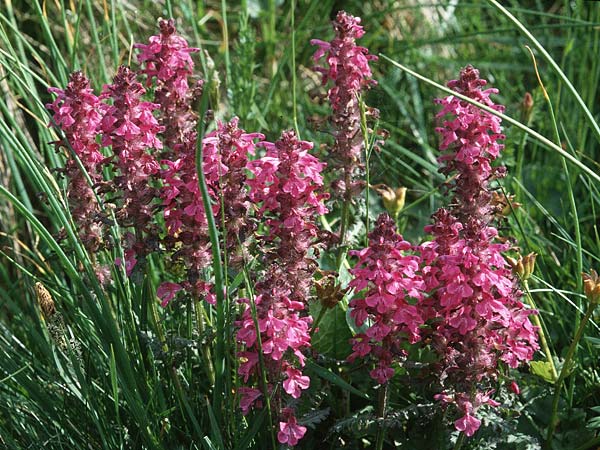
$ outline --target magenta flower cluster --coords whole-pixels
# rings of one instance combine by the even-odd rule
[[[268,374],[269,394],[273,391],[274,385],[284,377],[282,384],[285,393],[295,399],[301,397],[301,392],[309,387],[310,379],[301,372],[306,362],[304,352],[310,348],[310,334],[311,318],[307,313],[310,287],[316,267],[314,259],[318,230],[314,222],[317,216],[327,212],[323,202],[327,195],[318,192],[322,187],[323,181],[321,173],[325,165],[307,152],[313,147],[311,143],[299,140],[292,130],[282,133],[281,139],[274,143],[263,142],[259,144],[267,150],[262,158],[249,162],[248,167],[255,177],[247,181],[250,187],[250,199],[259,206],[258,217],[263,218],[268,230],[262,238],[266,252],[264,264],[267,268],[261,281],[256,284],[256,298],[242,300],[246,307],[240,321],[237,339],[244,349],[239,355],[242,360],[238,371],[246,383],[252,375],[257,385],[260,379],[259,352],[262,352],[264,368]],[[275,398],[276,410],[281,412],[280,430],[278,434],[278,442],[294,446],[305,433],[306,428],[297,424],[293,409],[284,405],[285,400],[279,392]],[[241,404],[244,412],[259,401],[263,393],[257,388],[245,388],[241,393]]]
[[[181,246],[175,254],[186,266],[188,275],[187,279],[178,284],[166,282],[159,293],[165,307],[180,288],[214,301],[210,285],[200,279],[200,271],[211,264],[212,255],[208,233],[206,216],[199,187],[195,163],[195,143],[186,143],[180,150],[180,157],[174,161],[166,160],[161,161],[166,168],[162,171],[163,187],[161,191],[164,210],[164,217],[168,235],[164,240],[169,249]],[[203,140],[203,166],[206,182],[213,205],[212,212],[219,227],[222,222],[221,205],[224,206],[225,229],[222,230],[227,239],[229,254],[234,258],[239,236],[248,233],[251,225],[247,219],[248,200],[245,191],[246,175],[245,170],[248,154],[253,154],[255,147],[254,139],[264,139],[263,135],[259,133],[248,134],[238,127],[238,119],[234,118],[228,123],[218,123],[217,129],[206,135]]]
[[[161,169],[152,152],[162,148],[162,143],[156,135],[163,130],[152,113],[159,105],[141,100],[146,91],[137,80],[137,73],[122,65],[118,71],[112,84],[105,87],[102,97],[113,102],[106,108],[99,127],[102,138],[101,144],[105,147],[111,146],[113,154],[111,163],[117,173],[112,183],[122,197],[122,206],[117,212],[117,216],[125,227],[136,227],[138,234],[142,232],[154,234],[149,228],[153,217],[153,202],[157,193],[149,182]],[[145,246],[140,241],[140,236],[136,236],[132,249],[136,255],[145,255]]]
[[[356,40],[364,36],[364,28],[360,25],[361,19],[340,10],[333,23],[335,37],[330,43],[315,39],[311,40],[311,44],[319,46],[314,55],[315,62],[325,57],[326,67],[317,67],[316,70],[322,74],[323,85],[330,81],[334,84],[327,93],[333,112],[331,119],[334,130],[335,142],[330,151],[332,157],[336,163],[336,168],[343,172],[343,179],[337,180],[333,185],[342,197],[350,197],[362,191],[363,184],[356,178],[361,167],[361,155],[364,145],[364,140],[361,129],[360,95],[376,83],[368,63],[377,59],[376,55],[371,55],[367,49],[356,44]]]
[[[423,246],[423,260],[426,265],[424,276],[427,290],[432,293],[427,299],[428,319],[432,324],[432,346],[439,356],[437,371],[443,391],[439,398],[446,404],[455,404],[461,416],[455,423],[456,428],[470,437],[478,428],[480,423],[475,414],[479,406],[485,404],[496,405],[490,397],[492,384],[498,380],[500,361],[514,369],[521,363],[531,360],[538,347],[536,330],[527,316],[535,312],[527,309],[520,300],[522,294],[503,254],[510,244],[497,242],[498,230],[492,226],[493,212],[490,183],[505,174],[505,168],[491,166],[503,147],[498,141],[504,137],[501,133],[500,119],[454,96],[436,101],[443,106],[438,116],[445,119],[438,131],[442,136],[440,164],[441,172],[451,177],[448,187],[453,196],[449,209],[441,208],[433,215],[434,223],[425,229],[434,239]],[[479,72],[470,65],[461,71],[459,79],[449,82],[448,86],[459,93],[499,111],[504,110],[490,99],[490,94],[497,93],[496,89],[483,89],[487,82],[479,77]]]
[[[492,397],[493,387],[499,377],[501,362],[513,369],[532,359],[538,347],[536,330],[527,316],[535,312],[527,309],[520,300],[522,294],[503,254],[511,246],[498,240],[498,230],[492,226],[494,215],[490,183],[505,174],[505,168],[491,166],[503,148],[499,141],[502,137],[500,119],[452,95],[438,101],[443,107],[438,117],[445,119],[437,131],[442,135],[440,163],[440,171],[448,176],[447,190],[450,208],[440,208],[433,216],[433,223],[424,228],[433,238],[415,249],[395,233],[391,219],[381,216],[370,236],[369,247],[354,254],[359,257],[350,286],[363,293],[351,302],[351,315],[359,327],[368,324],[365,332],[354,337],[351,360],[361,357],[375,358],[375,366],[370,375],[383,385],[394,375],[392,361],[403,354],[403,343],[426,342],[439,358],[430,371],[441,391],[435,397],[446,407],[453,405],[459,414],[454,427],[471,437],[481,425],[476,412],[481,405],[499,405]],[[497,90],[483,88],[487,82],[479,78],[478,71],[469,66],[461,71],[460,78],[447,84],[455,91],[502,112],[502,107],[494,104],[489,96]]]
[[[359,251],[354,251],[350,254],[359,258],[355,266],[351,271],[353,278],[349,285],[357,292],[364,291],[364,294],[350,302],[351,316],[359,327],[367,326],[364,333],[357,334],[352,340],[353,351],[348,360],[372,358],[377,366],[370,372],[372,378],[382,385],[386,383],[395,375],[391,364],[400,360],[406,356],[406,345],[416,343],[421,339],[420,328],[424,321],[420,308],[424,293],[424,284],[419,271],[419,257],[414,254],[414,248],[398,234],[393,220],[386,213],[378,217],[374,230],[369,234],[369,247]]]
[[[308,311],[323,236],[315,220],[326,213],[323,173],[326,165],[310,153],[314,144],[302,140],[292,131],[286,131],[272,144],[260,133],[246,133],[239,125],[239,118],[221,122],[202,139],[202,168],[212,206],[207,212],[201,198],[196,167],[198,118],[192,106],[201,94],[203,81],[194,79],[192,53],[198,52],[176,33],[173,20],[159,20],[160,33],[145,44],[136,44],[141,71],[120,67],[112,83],[97,97],[81,72],[72,73],[67,89],[50,89],[58,98],[47,107],[53,112],[53,123],[65,135],[55,146],[72,149],[91,180],[90,184],[71,154],[64,170],[69,183],[68,200],[82,240],[92,254],[103,245],[103,217],[96,196],[112,209],[123,232],[124,260],[117,260],[129,275],[156,249],[167,255],[166,268],[180,266],[156,290],[164,307],[181,292],[214,304],[216,299],[209,269],[213,258],[206,214],[212,214],[222,239],[226,267],[234,274],[244,266],[252,267],[250,295],[239,299],[240,312],[235,321],[236,356],[243,385],[236,390],[243,414],[265,406],[267,396],[278,421],[278,442],[294,447],[308,430],[297,417],[297,401],[312,383],[304,371],[314,325]],[[498,406],[492,397],[502,363],[513,369],[532,358],[538,347],[536,331],[520,298],[521,293],[503,255],[511,246],[498,238],[491,192],[495,180],[505,175],[505,168],[493,165],[503,147],[499,142],[503,138],[500,119],[452,95],[440,100],[440,172],[447,176],[447,205],[433,214],[433,222],[424,229],[432,239],[417,246],[405,241],[388,215],[382,214],[369,234],[368,247],[349,254],[357,259],[348,288],[354,293],[349,312],[360,331],[353,338],[350,359],[369,363],[371,377],[381,385],[389,383],[411,346],[430,349],[438,357],[428,370],[437,387],[435,398],[452,411],[455,428],[471,437],[481,425],[476,412],[484,405]],[[333,166],[343,175],[331,186],[349,203],[364,185],[357,179],[364,142],[361,127],[360,95],[374,83],[369,63],[377,58],[355,42],[365,34],[359,19],[341,11],[334,22],[335,38],[330,42],[310,41],[319,46],[314,59],[326,58],[322,83],[333,82],[328,94],[332,106],[335,143],[331,151]],[[470,65],[448,86],[461,94],[502,112],[489,96],[495,93]],[[113,178],[103,179],[104,168]]]
[[[195,99],[200,98],[203,80],[192,81],[194,70],[194,63],[190,55],[200,50],[196,48],[189,47],[187,41],[177,34],[173,19],[159,21],[160,35],[150,37],[148,44],[137,44],[133,46],[141,51],[136,57],[142,66],[141,72],[146,76],[146,84],[150,86],[154,85],[154,102],[160,106],[160,122],[164,129],[163,133],[166,150],[163,155],[171,159],[179,155],[186,143],[195,143],[196,114],[193,110],[192,105]],[[192,82],[194,87],[189,88]]]
[[[46,105],[53,113],[53,121],[63,132],[64,138],[54,143],[57,148],[62,147],[75,154],[89,176],[92,185],[102,180],[101,168],[104,157],[100,150],[100,146],[96,141],[97,129],[102,119],[103,105],[98,97],[94,94],[89,82],[80,71],[72,73],[66,89],[50,88],[49,91],[57,96],[53,103]],[[75,222],[80,227],[79,236],[87,250],[93,255],[103,244],[102,225],[100,218],[101,211],[95,196],[94,190],[77,164],[76,159],[70,155],[63,171],[69,182],[67,194],[71,213]]]

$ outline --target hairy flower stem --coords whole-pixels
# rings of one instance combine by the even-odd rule
[[[263,351],[262,350],[262,341],[261,334],[257,331],[256,336],[260,375],[260,385],[265,401],[266,408],[269,421],[269,427],[272,446],[273,450],[277,449],[273,416],[271,405],[271,400],[268,389],[268,383]],[[244,277],[249,295],[251,312],[255,330],[260,330],[256,308],[255,297],[250,278],[250,276],[244,264],[243,271]]]
[[[385,383],[382,387],[379,393],[378,402],[378,412],[377,414],[380,421],[377,432],[376,450],[382,450],[384,445],[386,429],[384,423],[387,407],[388,397],[388,391],[389,383]]]
[[[346,189],[344,193],[344,202],[342,206],[341,218],[339,251],[337,261],[338,272],[346,258],[347,249],[346,248],[347,233],[349,218],[350,208],[352,197],[350,190]],[[344,181],[347,187],[352,181],[351,174],[348,170],[344,170]]]
[[[201,345],[201,351],[204,361],[206,368],[206,370],[210,385],[214,385],[215,377],[214,366],[212,362],[212,358],[210,350],[210,346],[206,345]],[[194,306],[196,317],[196,322],[198,330],[199,336],[204,336],[205,331],[204,316],[205,312],[203,307],[199,300],[197,301]]]
[[[540,344],[543,351],[546,356],[546,359],[551,369],[553,381],[556,381],[558,378],[558,374],[556,368],[554,364],[552,353],[548,344],[544,330],[540,319],[538,314],[530,316],[535,326],[538,327],[538,333],[540,340]],[[523,280],[522,283],[526,294],[526,298],[528,303],[534,310],[538,310],[538,309],[531,294],[529,289],[528,280]]]
[[[574,338],[569,348],[563,365],[561,371],[555,384],[555,390],[552,407],[552,412],[549,427],[545,444],[545,449],[551,449],[553,436],[558,422],[558,408],[562,384],[570,373],[571,366],[574,355],[587,323],[591,317],[597,305],[597,302],[589,302],[586,312],[580,323]]]
[[[454,447],[453,446],[453,450],[459,450],[461,449],[464,442],[466,436],[464,432],[460,432]]]

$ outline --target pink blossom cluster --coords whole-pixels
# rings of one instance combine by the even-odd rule
[[[266,148],[266,155],[258,160],[248,162],[248,167],[255,177],[247,181],[251,191],[249,197],[252,202],[262,205],[257,213],[259,218],[264,218],[269,230],[263,238],[267,241],[276,241],[275,253],[271,257],[287,268],[289,283],[293,290],[293,298],[305,302],[311,282],[311,276],[315,269],[313,260],[307,256],[319,231],[314,221],[315,217],[327,212],[324,202],[329,194],[319,193],[323,185],[322,171],[326,165],[307,152],[314,147],[312,143],[299,140],[293,131],[282,132],[281,139],[275,143],[264,142],[260,145]]]
[[[180,148],[180,156],[176,161],[163,160],[165,168],[161,173],[163,184],[161,192],[168,235],[165,239],[166,245],[171,249],[183,244],[176,254],[177,258],[182,260],[187,268],[188,278],[180,284],[166,283],[159,292],[165,306],[174,296],[178,286],[199,295],[208,293],[208,285],[199,279],[201,269],[210,265],[212,259],[205,212],[199,187],[195,161],[195,141],[190,142]],[[263,140],[264,136],[259,133],[246,133],[238,127],[239,119],[235,118],[227,123],[218,122],[217,129],[206,135],[203,140],[203,168],[208,189],[213,205],[212,213],[215,217],[217,225],[226,237],[228,253],[235,263],[235,251],[242,237],[251,233],[252,229],[250,223],[247,219],[249,205],[246,188],[246,167],[249,155],[255,152],[255,139]],[[208,294],[210,301],[214,300],[214,296]]]
[[[350,302],[351,316],[359,327],[367,326],[366,332],[357,334],[352,340],[353,352],[348,359],[351,361],[357,358],[373,358],[376,362],[376,366],[370,373],[372,378],[381,384],[387,383],[395,373],[391,363],[406,356],[406,345],[418,342],[421,338],[420,328],[424,322],[420,309],[420,303],[423,299],[424,284],[419,272],[419,256],[410,253],[414,250],[412,245],[406,241],[398,234],[393,220],[386,214],[381,214],[369,236],[369,246],[361,251],[352,251],[351,255],[358,256],[358,261],[350,272],[353,278],[349,285],[357,292],[365,291],[364,294]]]
[[[201,93],[203,80],[195,81],[193,88],[189,87],[193,74],[194,64],[190,53],[198,52],[198,48],[189,47],[187,41],[176,33],[173,19],[166,20],[162,19],[158,23],[160,30],[160,35],[152,36],[147,44],[137,44],[133,46],[141,51],[137,56],[138,60],[142,66],[141,73],[146,75],[146,84],[150,86],[154,85],[154,102],[159,105],[159,120],[164,129],[163,133],[165,148],[164,157],[172,157],[173,151],[177,157],[181,147],[188,141],[193,141],[197,118],[192,106]]]
[[[444,106],[439,116],[446,118],[438,131],[442,136],[441,172],[452,177],[448,187],[453,196],[450,209],[440,208],[433,216],[434,223],[424,229],[434,237],[432,241],[422,245],[423,271],[426,290],[431,293],[424,303],[423,314],[431,325],[432,348],[440,355],[436,373],[444,392],[438,398],[446,404],[454,404],[462,416],[455,423],[456,428],[471,436],[480,426],[475,414],[479,405],[496,403],[489,399],[491,384],[497,379],[500,361],[512,368],[532,359],[534,351],[538,348],[536,330],[527,317],[534,312],[525,308],[520,299],[521,293],[503,255],[510,245],[497,242],[498,232],[491,224],[492,218],[490,182],[504,174],[504,169],[490,166],[503,147],[496,141],[502,138],[499,118],[452,96],[437,101]],[[461,71],[459,79],[447,84],[457,92],[502,111],[502,106],[494,105],[489,96],[497,91],[491,89],[483,90],[486,81],[480,79],[478,71],[469,65]]]
[[[160,165],[152,152],[162,148],[162,143],[156,135],[163,130],[152,113],[159,105],[142,100],[145,90],[137,80],[137,73],[122,65],[115,76],[112,84],[105,86],[102,98],[111,100],[112,104],[107,107],[98,128],[102,135],[102,146],[111,146],[113,154],[112,162],[114,168],[118,172],[112,181],[111,189],[116,189],[120,197],[120,203],[116,215],[123,227],[135,227],[136,231],[135,239],[128,239],[126,249],[126,265],[132,270],[139,256],[145,256],[150,250],[142,233],[156,236],[157,232],[153,223],[154,210],[157,191],[150,181],[156,178],[160,170]]]
[[[306,311],[310,285],[316,264],[313,258],[318,231],[314,221],[317,215],[326,213],[323,202],[327,195],[318,193],[323,184],[321,173],[325,165],[307,152],[313,147],[311,143],[299,140],[293,131],[286,131],[275,144],[264,142],[259,144],[267,149],[263,158],[248,162],[248,167],[255,177],[248,180],[251,201],[261,205],[257,215],[264,218],[268,231],[264,238],[266,252],[264,263],[267,268],[262,278],[256,285],[256,298],[241,300],[247,305],[238,324],[237,340],[244,350],[239,353],[240,361],[239,373],[247,384],[251,376],[257,380],[261,369],[259,363],[259,351],[262,350],[263,363],[268,379],[270,393],[280,381],[285,393],[295,399],[301,397],[301,392],[309,387],[310,379],[301,372],[305,362],[304,352],[310,348],[310,327],[312,320]],[[282,394],[278,390],[275,399],[275,409],[280,415],[278,439],[280,443],[295,446],[307,429],[298,424],[292,408],[285,406]],[[245,414],[253,406],[258,406],[263,393],[257,388],[246,387],[240,391],[242,409]],[[255,326],[255,317],[258,324],[258,332]]]
[[[98,127],[102,118],[103,105],[98,97],[93,93],[89,81],[81,72],[77,71],[71,74],[69,82],[65,90],[51,87],[48,91],[58,96],[52,103],[45,106],[53,112],[53,121],[62,131],[65,138],[55,142],[56,147],[62,147],[72,151],[77,156],[93,184],[102,180],[101,167],[104,157],[100,150],[100,146],[96,139]],[[102,226],[99,219],[100,211],[93,188],[88,181],[70,152],[63,172],[69,180],[67,195],[72,216],[75,222],[79,227],[79,236],[87,250],[92,254],[96,252],[102,244]]]
[[[359,169],[364,141],[361,131],[361,121],[359,96],[371,86],[376,84],[368,63],[377,59],[376,55],[371,55],[367,49],[356,44],[356,40],[365,34],[359,17],[355,17],[343,11],[339,11],[333,23],[335,38],[330,42],[326,42],[316,39],[311,40],[311,44],[319,46],[314,56],[315,62],[325,56],[326,67],[317,67],[316,70],[322,73],[323,85],[330,81],[334,84],[328,91],[328,97],[333,110],[332,122],[334,129],[335,143],[331,150],[332,155],[339,165],[345,177],[334,184],[342,195],[351,195],[362,190],[362,184],[353,179]]]

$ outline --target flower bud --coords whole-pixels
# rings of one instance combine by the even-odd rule
[[[524,119],[528,122],[531,117],[534,105],[534,101],[532,96],[530,92],[526,92],[522,101],[521,106],[523,114]]]
[[[50,293],[42,283],[36,281],[35,286],[36,297],[42,311],[44,318],[48,319],[53,316],[56,312],[55,304],[53,299]]]
[[[492,193],[491,203],[495,210],[495,215],[502,217],[507,217],[515,210],[521,206],[521,204],[517,202],[513,201],[515,197],[514,195],[508,194],[505,195],[496,191]]]
[[[405,187],[401,187],[393,189],[384,184],[380,184],[372,186],[381,197],[385,208],[392,217],[396,218],[403,208],[405,204],[405,199],[407,188]]]
[[[518,259],[507,257],[506,258],[512,268],[514,273],[518,275],[520,279],[524,281],[530,278],[535,269],[535,263],[537,254],[533,252],[523,257],[519,255]]]
[[[582,273],[585,294],[589,302],[593,304],[597,304],[600,303],[600,278],[595,270],[591,270],[590,274]]]

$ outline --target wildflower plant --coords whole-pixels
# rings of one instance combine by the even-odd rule
[[[475,411],[482,405],[498,406],[491,396],[495,382],[499,380],[502,363],[513,369],[530,360],[538,348],[536,331],[528,316],[538,312],[527,309],[520,300],[522,293],[503,253],[510,249],[510,244],[498,241],[498,231],[493,225],[494,214],[491,186],[495,180],[504,176],[507,170],[501,166],[493,166],[503,147],[498,141],[503,138],[499,118],[451,95],[435,101],[443,106],[437,116],[444,121],[437,131],[441,136],[440,172],[449,177],[446,188],[450,197],[450,208],[440,208],[433,216],[433,223],[425,228],[433,240],[422,245],[423,274],[426,290],[431,293],[424,303],[423,313],[431,325],[432,348],[440,356],[435,372],[443,392],[436,396],[442,403],[455,405],[460,416],[455,422],[455,427],[471,437],[481,425]],[[457,92],[501,112],[502,106],[494,104],[490,96],[498,91],[492,88],[484,89],[487,82],[479,77],[479,72],[470,65],[461,71],[459,79],[449,82],[448,86]]]
[[[63,13],[65,34],[86,38],[63,49],[52,38],[46,10],[38,6],[45,44],[39,47],[31,35],[14,46],[9,38],[20,16],[2,12],[0,63],[0,119],[0,163],[0,195],[16,213],[0,204],[0,262],[0,283],[10,279],[11,290],[0,287],[0,299],[11,297],[0,321],[0,411],[0,447],[90,448],[315,448],[462,448],[535,448],[542,434],[548,448],[591,448],[600,442],[594,420],[573,445],[560,405],[590,405],[595,393],[596,366],[586,352],[586,388],[577,385],[579,344],[600,300],[600,277],[582,267],[595,253],[580,246],[581,230],[557,229],[579,253],[577,272],[585,273],[567,289],[528,289],[540,280],[535,274],[548,269],[549,260],[534,230],[537,210],[529,216],[527,162],[526,146],[537,138],[535,94],[526,98],[526,126],[514,160],[503,157],[504,143],[514,143],[513,130],[505,137],[494,90],[470,64],[447,86],[452,93],[430,105],[418,100],[422,92],[410,84],[411,97],[396,93],[396,75],[381,77],[383,112],[393,113],[386,94],[394,97],[403,115],[414,107],[410,133],[398,124],[388,149],[378,152],[371,121],[379,112],[363,103],[367,92],[377,83],[373,65],[386,32],[417,17],[370,14],[364,28],[361,18],[318,1],[283,16],[294,28],[290,52],[276,38],[283,28],[275,12],[285,7],[274,1],[256,17],[247,5],[240,9],[236,29],[224,1],[221,12],[193,22],[198,49],[179,33],[174,19],[158,19],[156,35],[130,46],[130,59],[119,52],[118,15],[114,5],[107,5],[103,30],[110,30],[113,65],[102,65],[96,74],[91,60],[68,76],[63,54],[78,68],[88,39],[99,53],[105,40],[91,34],[95,9],[72,30],[71,15]],[[298,63],[300,79],[320,78],[330,107],[329,129],[313,136],[301,119],[319,108],[291,82],[291,102],[280,90],[290,69],[311,53],[318,74]],[[539,315],[534,297],[544,312],[562,312],[560,303],[543,303],[547,294],[588,305],[565,354],[558,346],[563,336]],[[319,27],[326,21],[319,14],[333,17],[333,39],[304,41],[294,27],[313,19]],[[597,202],[589,168],[579,158],[571,158],[582,171],[563,178],[584,181],[592,202]],[[428,113],[439,138],[437,165],[426,140]],[[512,197],[502,189],[513,181],[502,164],[516,164],[520,189]],[[548,387],[541,382],[553,383],[554,396],[549,421],[539,415]],[[366,227],[356,226],[350,239],[350,226],[366,205]],[[176,15],[188,7],[168,1],[157,5]],[[27,98],[47,79],[55,85],[38,98]],[[38,303],[11,301],[20,286],[33,288],[22,295]],[[413,223],[432,214],[439,191],[442,202],[425,228]],[[374,30],[371,49],[358,45],[366,30]],[[381,194],[383,205],[375,198],[360,199],[366,186]],[[540,348],[546,360],[524,367]],[[269,75],[255,58],[267,51]],[[578,19],[573,35],[593,23]],[[517,235],[530,255],[513,259],[520,251]],[[218,55],[208,56],[214,42],[222,40]],[[63,65],[57,75],[46,70],[57,61]],[[272,20],[256,31],[256,23],[268,14]],[[368,211],[386,211],[372,224]],[[565,274],[572,264],[568,258],[552,258],[565,266]],[[543,145],[560,152],[561,146],[542,139]],[[211,74],[197,71],[200,57]],[[43,8],[68,8],[60,2],[51,2]],[[43,110],[42,96],[53,97]],[[11,79],[19,72],[28,83]],[[230,42],[243,43],[230,53]]]
[[[306,358],[305,354],[310,348],[310,330],[312,319],[307,313],[311,286],[316,266],[315,259],[318,241],[318,229],[315,223],[316,217],[327,212],[324,203],[327,194],[319,192],[323,185],[322,171],[325,165],[308,152],[312,147],[311,143],[299,140],[293,131],[285,131],[276,143],[260,142],[267,152],[263,157],[249,162],[248,167],[254,176],[249,181],[250,199],[259,206],[258,215],[265,221],[266,233],[260,237],[265,253],[263,264],[267,268],[255,287],[255,297],[241,300],[246,306],[238,326],[237,339],[243,348],[239,372],[245,383],[252,377],[257,385],[260,380],[260,351],[268,382],[266,395],[273,395],[273,406],[280,416],[278,438],[281,444],[296,445],[306,431],[306,427],[297,424],[294,409],[288,406],[283,393],[297,400],[310,385],[310,378],[302,373]],[[246,388],[242,392],[241,404],[244,413],[259,400],[262,404],[260,389]]]
[[[45,106],[53,113],[52,122],[61,129],[64,134],[64,140],[60,140],[54,143],[57,149],[63,147],[67,152],[68,157],[63,172],[69,181],[67,196],[73,218],[80,228],[79,236],[89,253],[93,254],[99,250],[103,242],[103,226],[100,217],[101,211],[97,201],[93,185],[102,179],[101,170],[104,156],[100,151],[100,144],[96,141],[97,131],[102,117],[104,106],[99,98],[94,94],[89,81],[81,71],[72,73],[66,89],[50,88],[50,92],[56,95],[56,100]],[[85,172],[80,169],[74,156],[78,158],[82,165]]]

